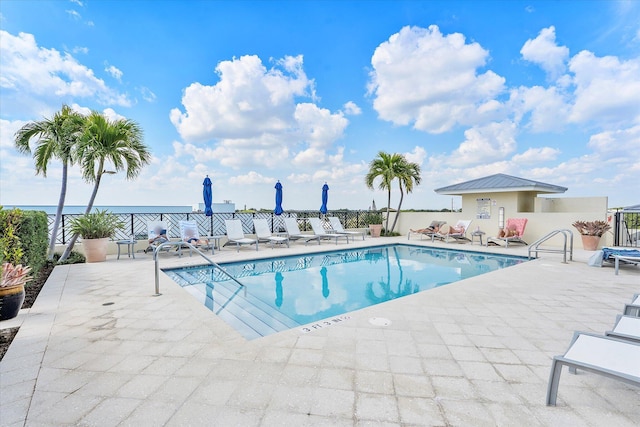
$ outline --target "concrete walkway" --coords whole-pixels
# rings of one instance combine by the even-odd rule
[[[552,356],[565,352],[575,330],[602,333],[612,327],[616,315],[640,288],[640,268],[624,266],[616,277],[612,267],[595,268],[585,265],[590,252],[577,252],[572,263],[563,264],[559,255],[542,254],[540,259],[357,311],[345,321],[307,333],[296,329],[248,342],[162,273],[160,284],[162,296],[154,297],[154,264],[149,255],[91,264],[56,267],[33,307],[14,320],[2,322],[0,328],[22,323],[18,334],[1,363],[0,425],[5,426],[183,426],[187,425],[252,426],[284,425],[289,426],[417,425],[426,426],[572,426],[637,426],[640,389],[584,371],[575,376],[563,371],[556,408],[544,404]],[[337,249],[333,243],[303,245],[296,243],[291,248],[224,249],[213,256],[219,262]],[[526,255],[526,247],[490,248],[452,243],[435,246]],[[406,237],[340,243],[338,248],[351,248],[390,242],[407,243]],[[162,256],[161,267],[201,263],[198,257]],[[386,327],[370,319],[390,319]],[[416,244],[430,245],[428,241],[412,240]]]

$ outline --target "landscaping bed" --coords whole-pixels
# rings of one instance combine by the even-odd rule
[[[25,299],[21,308],[23,309],[32,307],[36,299],[49,276],[55,266],[53,263],[46,263],[41,269],[39,274],[37,275],[37,279],[32,280],[25,288]],[[13,339],[17,333],[19,328],[14,328],[0,329],[0,359],[1,361]]]

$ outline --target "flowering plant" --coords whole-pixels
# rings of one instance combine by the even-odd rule
[[[15,266],[11,263],[5,262],[2,266],[1,278],[0,283],[0,287],[11,287],[20,285],[24,285],[33,278],[30,276],[31,267],[19,265]]]
[[[572,225],[579,231],[581,235],[594,236],[600,237],[607,231],[611,229],[611,226],[605,221],[597,220],[595,221],[575,221]]]

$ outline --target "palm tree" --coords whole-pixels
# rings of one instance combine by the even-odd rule
[[[400,199],[397,211],[391,230],[394,231],[400,213],[404,195],[404,190],[406,190],[407,194],[412,192],[414,185],[419,185],[421,181],[421,177],[420,175],[421,171],[420,166],[416,163],[408,162],[404,156],[402,156],[403,161],[400,165],[400,167],[396,172],[396,177],[398,181],[400,193]]]
[[[392,182],[396,177],[396,173],[399,168],[399,166],[404,159],[402,155],[396,153],[392,154],[380,151],[375,159],[372,160],[369,167],[369,171],[365,178],[365,182],[368,188],[373,189],[375,180],[379,177],[381,178],[378,188],[382,190],[387,190],[388,195],[387,212],[385,230],[389,230],[388,224],[391,199],[391,186]]]
[[[130,180],[138,176],[143,166],[149,163],[151,156],[147,146],[143,143],[143,131],[136,122],[126,119],[111,121],[98,112],[92,112],[87,118],[83,134],[75,152],[75,157],[82,168],[82,172],[84,180],[95,184],[88,204],[85,213],[89,213],[93,206],[102,177],[106,173],[116,173],[126,169],[126,178]],[[74,234],[60,260],[64,261],[70,254],[78,235]],[[108,163],[115,171],[107,171],[104,166]]]
[[[53,118],[28,123],[18,130],[15,135],[15,146],[20,153],[31,154],[30,140],[36,139],[36,147],[33,154],[35,162],[36,175],[41,174],[46,178],[48,165],[53,158],[62,161],[62,181],[59,199],[49,245],[48,258],[52,259],[54,254],[56,239],[66,196],[67,187],[68,167],[74,163],[73,151],[77,144],[83,127],[84,117],[64,104],[60,111],[55,113]]]

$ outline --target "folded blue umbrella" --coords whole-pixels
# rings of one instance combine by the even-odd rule
[[[320,208],[320,213],[325,214],[328,212],[327,206],[328,198],[328,192],[329,188],[327,184],[325,183],[322,188],[322,204]]]

